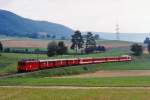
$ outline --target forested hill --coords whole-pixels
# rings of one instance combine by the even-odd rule
[[[55,36],[60,38],[61,37],[67,37],[71,36],[72,33],[73,35],[73,30],[65,26],[58,24],[45,21],[37,21],[25,18],[24,18],[13,13],[5,10],[0,10],[0,35],[15,36],[19,36],[35,38],[39,36],[45,36],[45,35],[49,37],[54,36],[55,34]]]

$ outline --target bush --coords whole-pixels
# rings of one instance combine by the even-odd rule
[[[62,55],[67,53],[68,51],[68,49],[65,45],[63,41],[60,41],[57,45],[57,43],[53,41],[54,42],[50,42],[48,45],[47,50],[48,48],[47,55],[50,57],[56,55]]]
[[[93,53],[95,49],[94,47],[87,47],[89,48],[85,48],[84,50],[86,54]]]
[[[1,42],[0,43],[0,52],[4,51],[3,50],[3,46]],[[0,55],[1,57],[1,53]]]
[[[61,55],[64,54],[66,54],[68,51],[68,49],[65,45],[63,41],[61,41],[58,43],[57,54]]]
[[[146,37],[145,41],[144,39],[144,44],[149,44],[150,42],[150,38],[148,37]]]
[[[107,49],[103,46],[97,46],[96,49],[96,51],[101,52],[105,52],[106,50]]]
[[[50,58],[51,57],[57,54],[58,45],[57,44],[54,40],[52,43],[51,41],[48,45],[47,50],[48,48],[47,54]]]
[[[148,43],[147,49],[150,55],[150,43]]]
[[[4,51],[3,50],[3,46],[1,42],[0,43],[0,52]]]
[[[133,44],[131,47],[131,51],[133,52],[133,55],[138,56],[142,55],[143,51],[143,49],[142,45],[137,44]]]
[[[9,53],[10,52],[10,48],[5,48],[4,51],[5,52]]]

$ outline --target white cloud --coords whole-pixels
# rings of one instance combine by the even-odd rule
[[[118,21],[119,22],[121,30],[119,31],[124,32],[150,32],[150,27],[149,29],[150,23],[150,12],[149,14],[150,5],[149,7],[150,1],[148,0],[7,0],[5,1],[8,1],[4,3],[5,0],[1,0],[0,1],[0,8],[12,11],[22,16],[38,20],[47,20],[53,22],[60,23],[71,27],[75,29],[79,29],[84,31],[89,30],[93,31],[97,31],[114,32],[115,30],[115,25]]]

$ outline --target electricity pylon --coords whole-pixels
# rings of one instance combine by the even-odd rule
[[[120,40],[120,34],[119,29],[120,31],[119,24],[116,24],[116,40]]]

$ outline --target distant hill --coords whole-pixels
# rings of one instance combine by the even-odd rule
[[[13,13],[5,10],[0,10],[0,35],[15,36],[31,37],[35,38],[39,36],[45,36],[45,35],[49,37],[55,37],[56,35],[56,38],[67,37],[71,36],[72,33],[73,35],[73,30],[65,26],[58,24],[45,21],[37,21],[25,18],[24,18]]]
[[[150,34],[146,33],[120,33],[120,40],[126,41],[139,42],[143,42],[144,41],[146,37],[150,37]],[[99,34],[100,38],[103,39],[112,40],[116,40],[116,33],[112,33],[102,32],[92,32],[95,34]]]

